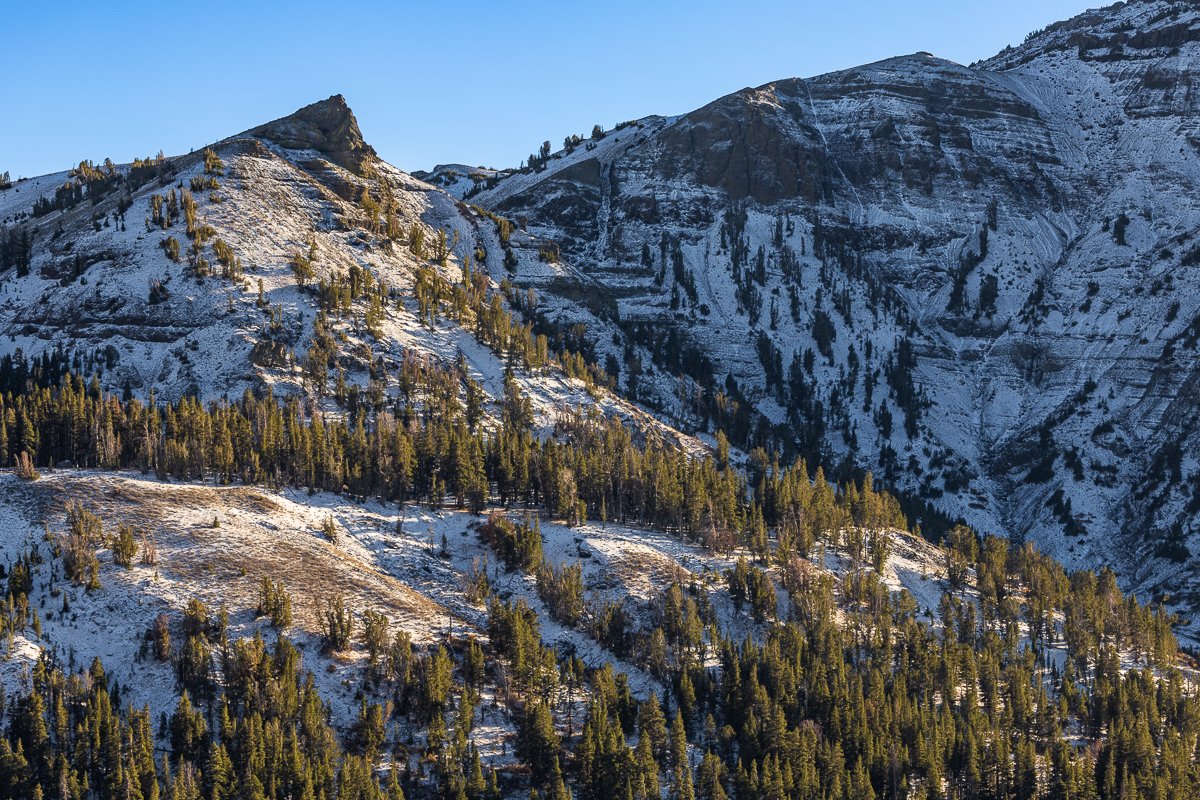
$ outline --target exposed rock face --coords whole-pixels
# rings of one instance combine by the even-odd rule
[[[531,232],[558,240],[589,291],[614,297],[622,329],[671,353],[650,370],[639,350],[608,348],[623,375],[637,369],[637,393],[685,422],[704,427],[687,398],[736,387],[762,416],[754,429],[761,442],[794,442],[831,464],[851,462],[985,530],[1032,538],[1069,564],[1121,566],[1134,589],[1179,595],[1200,573],[1200,402],[1196,396],[1200,311],[1200,6],[1148,0],[1091,12],[1051,27],[981,64],[965,67],[921,53],[807,79],[791,79],[740,91],[676,119],[650,118],[611,133],[588,152],[560,153],[542,172],[512,175],[472,200],[526,221]],[[568,317],[604,330],[605,320],[586,319],[569,299],[580,292],[529,274],[516,280],[541,286],[541,302]]]
[[[328,160],[353,172],[360,173],[365,159],[377,157],[374,149],[365,142],[354,115],[341,94],[303,107],[292,114],[249,130],[246,135],[262,137],[288,149],[300,150],[311,149],[322,153]]]
[[[818,133],[798,96],[777,92],[773,86],[757,90],[747,89],[717,101],[687,116],[664,131],[655,167],[664,180],[685,176],[693,177],[703,185],[720,189],[732,198],[749,198],[767,205],[789,197],[813,202],[825,199],[830,189],[829,165]]]

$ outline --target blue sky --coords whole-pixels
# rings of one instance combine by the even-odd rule
[[[26,176],[61,170],[84,158],[126,161],[137,155],[185,152],[339,92],[347,97],[369,142],[389,161],[409,171],[451,161],[497,166],[515,165],[548,138],[557,148],[566,135],[650,114],[684,113],[731,91],[785,77],[813,75],[922,49],[965,64],[1021,41],[1027,32],[1083,11],[1090,4],[1065,0],[1006,0],[1002,2],[841,0],[836,2],[594,0],[590,2],[308,2],[96,2],[0,0],[0,24],[5,30],[0,69],[5,74],[0,130],[0,170]]]

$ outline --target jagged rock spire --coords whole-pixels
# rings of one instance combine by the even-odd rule
[[[353,113],[341,93],[327,99],[308,105],[287,116],[249,130],[246,134],[263,138],[290,149],[314,149],[326,156],[330,161],[356,173],[361,173],[364,161],[377,156],[375,150],[365,142]]]

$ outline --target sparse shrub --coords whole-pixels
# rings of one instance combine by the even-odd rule
[[[332,515],[326,518],[322,524],[322,532],[327,541],[333,544],[337,544],[339,536],[339,532],[337,524]]]
[[[209,625],[210,617],[209,608],[199,599],[194,597],[188,601],[185,608],[183,624],[183,629],[186,636],[206,636]]]
[[[169,299],[170,295],[169,291],[162,281],[156,278],[151,280],[150,284],[148,301],[152,305],[162,303]]]
[[[114,538],[112,544],[113,559],[115,563],[128,569],[132,566],[138,550],[138,545],[135,539],[133,528],[127,524],[122,523],[118,528],[118,532]]]
[[[204,167],[206,175],[223,175],[225,164],[215,151],[210,148],[206,148],[204,155]]]
[[[473,560],[470,568],[463,576],[464,592],[466,601],[474,606],[484,603],[490,594],[491,589],[489,580],[487,576],[487,563],[486,558],[482,563],[477,559]]]
[[[181,201],[185,220],[186,232],[187,236],[194,239],[197,233],[196,214],[197,206],[191,191],[183,190]]]
[[[572,627],[578,624],[582,619],[585,608],[581,567],[578,563],[558,568],[544,560],[537,570],[537,587],[539,595],[545,603],[553,618],[564,625]]]
[[[225,278],[235,281],[241,277],[242,271],[241,262],[236,256],[232,247],[219,238],[215,238],[211,244],[218,263],[222,266],[222,273]]]
[[[181,258],[181,250],[179,241],[174,236],[169,236],[161,241],[161,246],[168,258],[175,262],[179,262]]]
[[[77,502],[73,501],[67,504],[68,531],[59,544],[67,577],[76,585],[84,586],[89,590],[100,589],[99,574],[99,563],[94,550],[103,542],[103,531],[101,519]]]
[[[368,654],[368,669],[371,674],[382,677],[387,664],[387,654],[391,641],[388,618],[383,614],[370,609],[363,613],[363,626],[362,639]]]
[[[149,635],[152,642],[155,658],[160,661],[165,661],[169,660],[171,653],[170,620],[166,613],[160,613],[156,618]]]
[[[155,540],[152,535],[142,530],[141,537],[141,564],[149,566],[153,566],[157,564],[157,545]]]
[[[425,230],[415,221],[411,224],[407,238],[409,249],[413,256],[418,259],[425,259]]]
[[[315,271],[313,267],[312,262],[308,257],[298,251],[294,251],[291,256],[289,262],[293,273],[299,285],[303,287],[315,276]]]
[[[368,187],[364,184],[360,198],[360,205],[366,217],[367,223],[367,228],[373,232],[379,232],[379,223],[380,205],[371,195]]]
[[[217,190],[220,185],[216,178],[210,175],[198,176],[190,178],[190,188],[192,192],[197,193],[207,190]]]
[[[399,685],[404,686],[409,683],[412,673],[412,668],[414,659],[410,634],[401,628],[395,631],[389,648],[388,659],[389,670],[391,679],[395,680]]]
[[[505,217],[495,216],[497,230],[502,247],[507,248],[513,231],[513,226],[511,221]]]
[[[452,237],[448,240],[444,230],[439,229],[434,242],[433,253],[433,260],[444,267],[448,264],[450,254],[457,245],[458,241],[458,232],[454,231]]]
[[[216,232],[212,226],[206,223],[196,225],[193,235],[193,250],[197,252],[206,245],[208,241],[214,237]]]
[[[16,475],[20,478],[25,480],[34,481],[38,480],[41,476],[28,452],[23,451],[16,456],[15,469]]]
[[[1126,230],[1130,220],[1126,213],[1123,210],[1117,217],[1113,224],[1113,232],[1114,240],[1117,245],[1124,246],[1127,244],[1126,237]]]

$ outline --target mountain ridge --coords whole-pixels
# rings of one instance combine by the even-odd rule
[[[617,299],[618,329],[664,324],[700,353],[689,370],[677,359],[660,365],[712,397],[732,380],[763,417],[760,441],[795,443],[826,462],[845,459],[985,530],[1028,536],[1072,564],[1119,563],[1144,591],[1179,595],[1196,570],[1197,532],[1187,511],[1197,475],[1168,465],[1196,460],[1182,347],[1192,340],[1198,313],[1188,270],[1199,216],[1190,199],[1200,185],[1194,83],[1200,24],[1191,5],[1150,0],[1087,11],[970,67],[918,53],[802,79],[785,79],[734,92],[668,122],[651,118],[481,187],[468,199],[494,211],[522,218]],[[659,396],[645,398],[687,427],[712,424],[677,402],[681,382],[666,375]],[[545,302],[582,321],[588,316],[548,296]],[[628,346],[607,349],[612,358],[631,364]],[[901,380],[895,364],[903,361],[914,380]]]
[[[332,162],[358,174],[368,159],[377,158],[377,153],[364,139],[355,117],[342,94],[336,94],[325,100],[314,102],[284,117],[247,130],[239,136],[254,136],[267,139],[286,149],[300,150],[313,149],[329,157]]]
[[[378,158],[340,94],[181,157],[89,162],[0,191],[0,643],[0,796],[93,798],[581,798],[1157,798],[1197,794],[1199,692],[1193,656],[1200,591],[1191,530],[1162,536],[1154,524],[1190,524],[1200,506],[1198,229],[1200,158],[1183,156],[1189,119],[1162,111],[1180,98],[1144,95],[1146,72],[1115,59],[1109,33],[1145,13],[1176,29],[1180,18],[1155,3],[1111,10],[1010,74],[977,71],[917,54],[817,78],[747,88],[680,117],[651,117],[541,150],[524,170],[498,172],[453,164],[412,176]],[[1137,40],[1183,51],[1153,62],[1186,77],[1195,58],[1185,33]]]
[[[174,292],[173,272],[116,269],[117,292],[85,287],[91,269],[154,263],[150,219],[135,242],[87,225],[114,225],[118,192],[52,217],[20,217],[28,200],[50,198],[66,173],[22,183],[26,195],[0,194],[0,219],[51,239],[50,218],[82,231],[51,247],[37,269],[51,281],[40,298],[8,293],[9,345],[36,355],[66,335],[117,356],[115,387],[222,396],[250,388],[305,393],[302,344],[311,336],[314,318],[288,284],[295,253],[329,245],[329,271],[367,262],[401,287],[413,262],[391,243],[380,250],[358,237],[363,190],[400,199],[397,218],[445,231],[458,264],[477,254],[491,275],[539,293],[539,316],[560,332],[583,323],[582,344],[625,394],[671,425],[707,437],[726,425],[747,453],[758,445],[803,454],[845,478],[868,469],[899,489],[983,530],[1028,537],[1072,564],[1118,563],[1136,586],[1159,596],[1185,588],[1165,576],[1164,552],[1195,565],[1185,496],[1135,484],[1137,470],[1178,472],[1172,450],[1194,448],[1186,383],[1169,366],[1200,315],[1172,285],[1178,276],[1146,259],[1188,260],[1188,203],[1142,208],[1106,199],[1124,179],[1123,198],[1160,196],[1155,186],[1195,186],[1194,154],[1170,166],[1144,136],[1116,136],[1117,122],[1162,128],[1164,116],[1147,112],[1156,96],[1174,110],[1183,100],[1161,80],[1172,68],[1186,84],[1194,17],[1185,7],[1153,0],[1082,14],[970,68],[920,52],[807,78],[784,79],[732,93],[685,115],[644,118],[553,153],[534,169],[486,171],[452,165],[413,178],[385,164],[365,140],[344,97],[338,94],[224,140],[213,147],[250,169],[238,185],[277,181],[308,222],[254,231],[243,223],[284,193],[204,203],[208,219],[229,227],[233,249],[255,263],[280,322],[261,323],[263,308],[214,295],[177,297],[126,314],[135,279]],[[499,241],[485,220],[460,203],[461,199],[518,222],[517,246]],[[176,183],[212,178],[196,153],[168,160]],[[1138,66],[1157,53],[1151,73],[1095,52],[1127,44]],[[242,355],[196,365],[176,361],[218,352],[227,342]],[[1121,174],[1111,148],[1155,165]],[[1121,302],[1140,286],[1153,292],[1144,313]],[[1158,220],[1174,215],[1171,242],[1152,243]],[[1147,22],[1166,33],[1136,37],[1123,28]],[[1111,259],[1140,251],[1143,264],[1124,269]],[[1146,453],[1138,467],[1125,466],[1123,453]],[[1078,401],[1093,404],[1081,417],[1069,408]],[[1094,92],[1085,104],[1070,83]],[[143,183],[139,203],[157,193]]]

